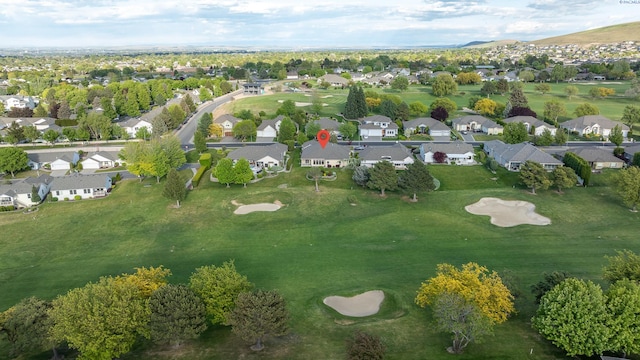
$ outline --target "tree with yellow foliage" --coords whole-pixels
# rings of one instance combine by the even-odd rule
[[[514,310],[513,297],[496,272],[489,272],[487,268],[471,262],[463,265],[461,269],[445,263],[437,265],[437,272],[436,276],[422,283],[415,300],[416,304],[422,307],[431,306],[435,317],[441,330],[453,333],[453,344],[448,350],[453,353],[461,353],[470,342],[478,342],[482,336],[490,333],[493,325],[504,322]]]
[[[208,127],[208,136],[213,136],[217,138],[219,138],[223,137],[223,128],[221,124],[213,123]]]

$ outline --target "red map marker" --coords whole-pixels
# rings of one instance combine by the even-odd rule
[[[326,130],[320,130],[317,134],[317,139],[323,149],[325,148],[330,139],[330,133]]]

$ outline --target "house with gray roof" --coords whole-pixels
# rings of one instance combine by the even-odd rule
[[[44,174],[36,178],[31,177],[6,184],[0,185],[0,206],[13,206],[17,208],[21,208],[30,207],[36,205],[45,199],[50,190],[54,178],[48,175]],[[41,200],[33,202],[32,194],[34,186]]]
[[[275,143],[275,144],[260,146],[247,146],[236,149],[230,152],[227,156],[230,159],[235,163],[242,158],[248,160],[251,166],[259,169],[268,168],[275,166],[284,167],[285,165],[285,158],[288,148],[286,144]]]
[[[361,165],[371,168],[377,163],[385,160],[391,162],[397,170],[402,170],[406,169],[406,166],[414,162],[414,158],[412,153],[407,147],[400,143],[396,142],[391,146],[369,146],[362,150],[359,154]]]
[[[542,135],[545,129],[549,131],[554,137],[557,129],[553,126],[542,121],[534,117],[530,116],[514,116],[503,120],[504,123],[523,123],[526,128],[528,133],[533,133],[533,135],[538,136]]]
[[[223,136],[233,136],[233,128],[238,122],[242,121],[242,120],[230,114],[223,114],[215,119],[213,122],[222,126],[223,130]]]
[[[613,151],[594,146],[592,147],[585,147],[573,148],[566,150],[574,153],[589,163],[589,164],[593,170],[600,170],[606,168],[622,168],[624,164],[623,160],[613,155]]]
[[[280,115],[274,119],[268,120],[263,120],[257,128],[257,138],[260,138],[272,140],[277,136],[281,124],[284,119],[284,115]]]
[[[340,134],[339,129],[340,123],[336,120],[325,117],[321,117],[320,119],[316,120],[321,129],[326,130],[332,134],[336,135]]]
[[[55,178],[50,189],[51,195],[59,200],[89,199],[107,196],[112,186],[112,180],[110,176],[106,174],[93,174],[85,175],[78,173]]]
[[[405,121],[403,126],[405,131],[405,136],[409,136],[416,133],[423,134],[427,133],[429,135],[433,137],[445,137],[449,139],[451,134],[451,130],[448,126],[441,122],[437,120],[430,117],[421,117],[409,121]]]
[[[570,132],[575,132],[581,136],[599,136],[608,139],[613,128],[618,124],[621,128],[624,139],[628,137],[629,128],[627,125],[617,122],[615,122],[601,115],[586,115],[561,123],[559,127],[566,129]]]
[[[351,155],[351,151],[349,146],[339,144],[330,142],[323,148],[317,140],[311,140],[302,144],[301,161],[301,167],[315,167],[340,168],[348,165]]]
[[[564,165],[563,163],[549,154],[542,151],[536,147],[527,143],[511,144],[507,144],[499,140],[492,140],[484,143],[484,150],[488,156],[492,157],[502,166],[511,171],[519,171],[520,166],[527,161],[532,161],[540,164],[548,171],[553,171],[556,167]]]
[[[318,85],[322,83],[322,82],[326,82],[335,87],[344,87],[348,85],[349,84],[349,80],[339,75],[335,74],[326,74],[322,76],[317,81]]]
[[[625,147],[624,153],[624,157],[626,161],[626,162],[631,163],[635,154],[640,152],[640,145],[633,145],[635,146],[631,146]]]
[[[32,152],[28,151],[27,155],[29,159],[28,164],[33,170],[38,170],[44,168],[51,170],[70,170],[74,165],[78,163],[80,156],[77,152],[70,151],[66,152]]]
[[[82,168],[84,170],[94,170],[101,169],[110,168],[114,167],[119,160],[118,153],[116,152],[100,151],[96,151],[98,152],[89,153],[83,156],[83,160],[81,160]]]
[[[457,131],[480,131],[485,133],[489,135],[500,135],[503,131],[503,127],[492,120],[480,115],[468,115],[462,117],[456,118],[452,120],[452,127]]]
[[[393,122],[389,117],[382,115],[374,115],[372,116],[366,117],[360,120],[361,124],[359,128],[360,132],[360,136],[364,139],[371,137],[394,137],[398,136],[398,125]]]
[[[438,152],[446,154],[445,163],[447,164],[468,165],[472,165],[476,164],[474,157],[474,150],[472,145],[461,141],[455,141],[450,143],[423,143],[420,147],[420,159],[427,164],[436,163],[434,156]]]

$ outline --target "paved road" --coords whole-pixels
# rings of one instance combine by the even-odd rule
[[[208,101],[199,106],[195,114],[188,119],[187,123],[182,126],[181,129],[176,131],[176,134],[180,140],[183,147],[191,148],[193,145],[193,136],[197,127],[198,121],[203,114],[207,112],[211,113],[214,110],[219,106],[233,100],[233,97],[242,94],[243,90],[237,90],[233,92],[219,97],[211,101]]]

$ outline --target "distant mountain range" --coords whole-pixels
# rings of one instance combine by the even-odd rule
[[[574,44],[584,46],[599,44],[618,43],[629,41],[640,42],[640,21],[615,25],[584,31],[527,42],[525,43],[532,43],[536,45],[563,45]],[[500,40],[498,41],[474,41],[462,46],[464,48],[485,48],[517,43],[517,40]]]

